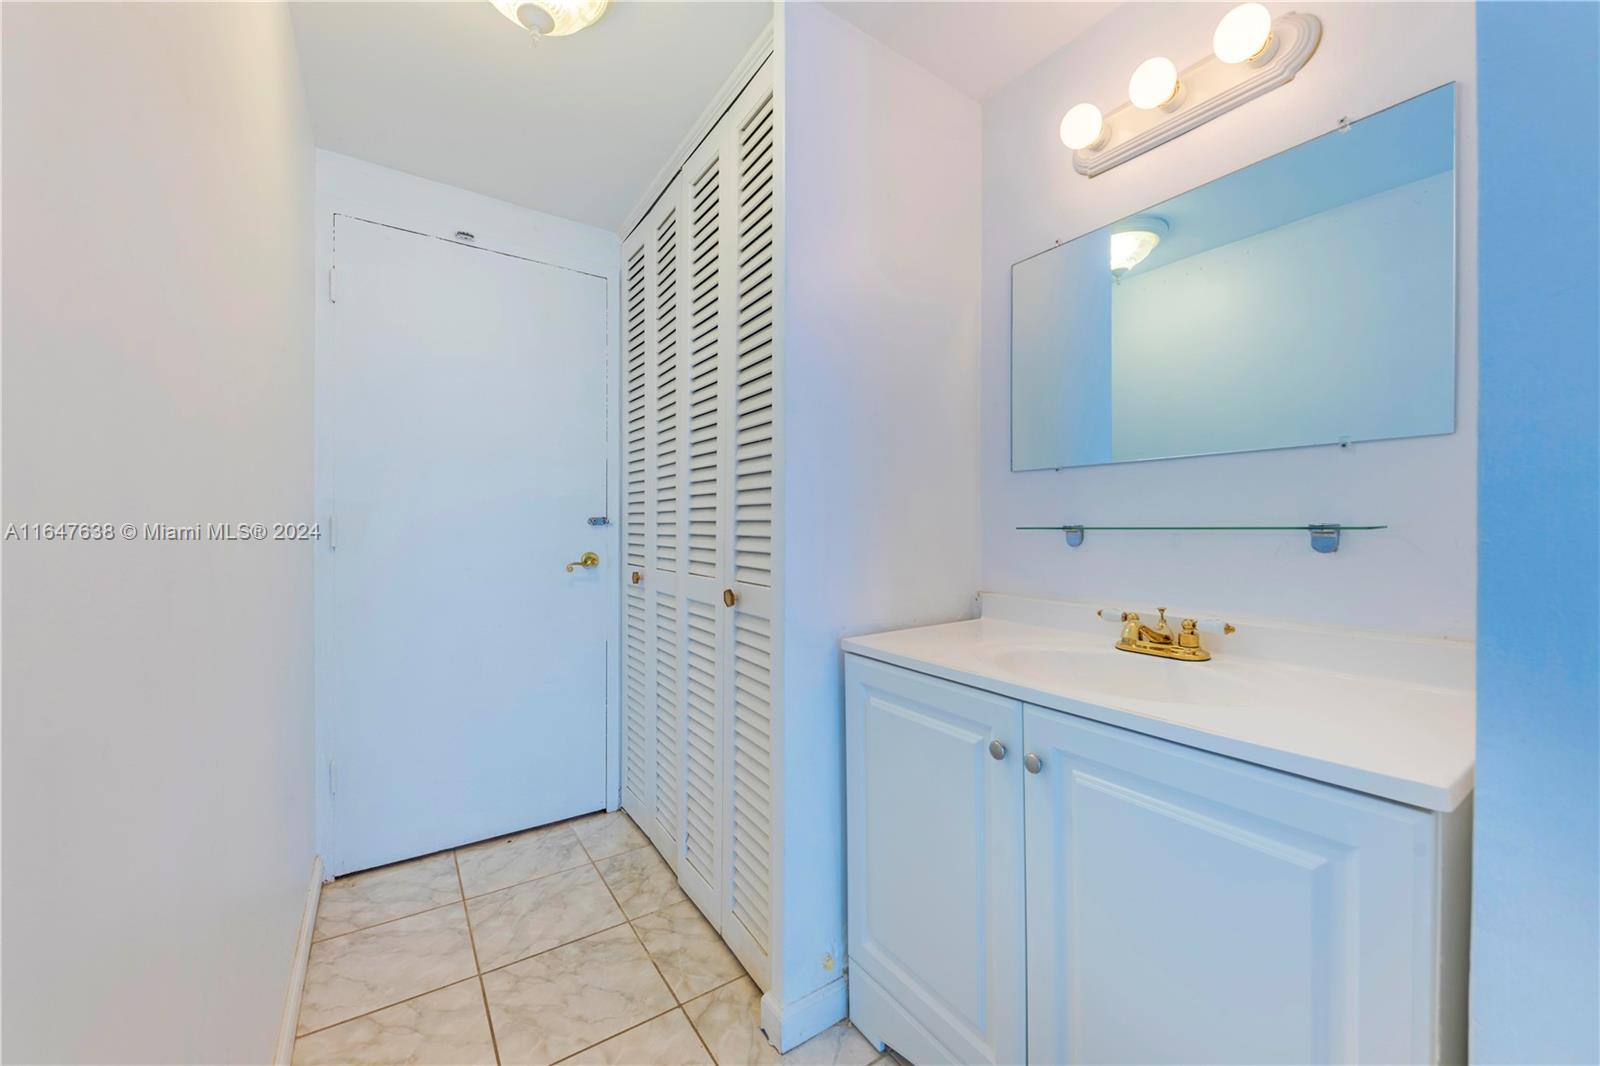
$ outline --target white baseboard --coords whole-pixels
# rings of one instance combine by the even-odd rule
[[[780,1004],[770,991],[762,996],[760,1015],[762,1027],[768,1039],[781,1053],[788,1051],[845,1018],[848,1010],[848,987],[846,977],[842,976],[791,1003]]]
[[[323,866],[319,855],[312,862],[311,875],[285,998],[278,1039],[273,1061],[276,1066],[289,1066],[292,1056],[302,995],[323,879]]]

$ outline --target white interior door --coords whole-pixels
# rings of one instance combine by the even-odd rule
[[[328,736],[333,820],[331,873],[354,871],[606,806],[606,660],[616,568],[609,531],[586,521],[607,512],[606,281],[601,278],[342,216],[336,222],[335,358],[331,426],[334,523],[328,566],[331,632],[321,635],[331,659]],[[565,569],[588,550],[602,556],[598,567]]]

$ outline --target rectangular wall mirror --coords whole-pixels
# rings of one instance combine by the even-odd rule
[[[1448,84],[1015,264],[1012,271],[1012,470],[1021,471],[1439,434],[1455,430],[1455,87]]]

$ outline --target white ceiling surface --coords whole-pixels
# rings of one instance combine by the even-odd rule
[[[1111,2],[972,2],[939,2],[935,0],[865,0],[828,0],[824,6],[975,100],[983,100],[1073,40],[1117,6]]]
[[[770,2],[690,3],[615,1],[599,23],[572,36],[534,42],[485,1],[449,3],[372,2],[297,2],[290,7],[317,146],[489,196],[615,231],[772,16]]]

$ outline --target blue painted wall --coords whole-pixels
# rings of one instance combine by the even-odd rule
[[[1597,485],[1600,481],[1600,310],[1600,227],[1596,218],[1600,182],[1600,7],[1592,3],[1493,3],[1478,5],[1480,378],[1479,471],[1480,481],[1478,743],[1472,962],[1471,1058],[1482,1063],[1600,1062],[1600,685]]]

